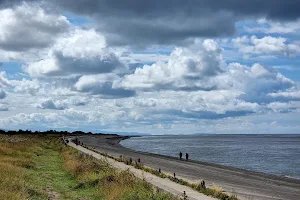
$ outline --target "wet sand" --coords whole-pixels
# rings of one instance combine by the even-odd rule
[[[96,136],[82,136],[78,139],[85,144],[93,147],[107,154],[118,157],[121,155],[127,158],[131,158],[134,160],[141,159],[141,162],[145,165],[157,169],[161,168],[162,172],[173,174],[175,172],[177,177],[183,178],[193,182],[198,182],[202,179],[205,180],[207,185],[210,186],[216,185],[222,187],[225,192],[238,194],[237,195],[239,199],[252,200],[268,200],[272,199],[295,200],[300,200],[300,180],[283,177],[234,168],[210,163],[195,161],[182,161],[177,158],[149,153],[135,151],[124,147],[119,144],[121,140],[130,138],[125,136],[107,135],[100,135]]]

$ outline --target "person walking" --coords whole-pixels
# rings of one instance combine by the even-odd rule
[[[187,162],[189,158],[189,154],[187,153],[186,153],[186,160]]]
[[[181,150],[179,154],[180,160],[182,160],[182,154]]]

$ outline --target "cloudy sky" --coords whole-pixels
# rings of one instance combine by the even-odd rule
[[[133,132],[159,134],[224,133],[300,133],[300,0],[254,0],[250,1],[242,0],[153,0],[149,1],[131,0],[54,0],[50,1],[32,0],[0,0],[0,129],[23,129],[44,130],[48,129],[67,130],[78,130],[100,132]]]

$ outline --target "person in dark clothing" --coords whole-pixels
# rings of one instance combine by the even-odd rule
[[[182,160],[182,152],[179,153],[180,160]]]
[[[75,143],[77,146],[78,144],[78,136],[77,138],[76,136],[74,144]]]
[[[187,153],[186,153],[186,160],[187,162],[189,158],[189,154]]]

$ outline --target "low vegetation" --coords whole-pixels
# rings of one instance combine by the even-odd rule
[[[25,136],[19,135],[0,135],[0,199],[12,200],[33,199],[50,199],[54,200],[59,199],[77,199],[81,200],[96,199],[123,200],[172,200],[181,199],[171,195],[171,194],[160,191],[145,181],[136,178],[128,171],[118,171],[111,167],[108,163],[103,160],[97,160],[89,156],[62,144],[58,136],[34,135],[29,134]]]
[[[133,200],[176,199],[188,199],[185,197],[175,197],[170,194],[162,192],[155,188],[144,180],[137,179],[128,171],[118,171],[113,168],[106,162],[102,160],[97,160],[61,143],[60,135],[73,135],[90,134],[92,133],[75,132],[71,133],[65,132],[49,131],[45,132],[17,131],[4,131],[0,130],[0,199],[14,200],[25,199],[50,199],[54,200],[59,199],[78,199],[82,200],[93,199],[116,199]],[[101,153],[94,149],[84,145],[84,146],[105,156],[135,167],[163,178],[167,178],[180,184],[188,186],[206,195],[214,197],[223,200],[238,200],[235,195],[229,195],[225,193],[219,188],[211,188],[205,187],[205,183],[194,184],[187,181],[145,166],[141,162],[135,161],[123,157],[117,158]]]

